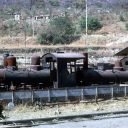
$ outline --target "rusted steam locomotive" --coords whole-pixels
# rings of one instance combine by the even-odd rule
[[[34,87],[47,88],[52,88],[71,87],[82,86],[91,85],[95,85],[113,84],[118,83],[116,84],[124,83],[128,81],[128,69],[127,71],[128,63],[128,59],[126,58],[122,59],[122,60],[117,62],[115,66],[108,63],[109,64],[98,64],[97,67],[89,67],[88,64],[88,54],[86,53],[66,53],[60,52],[58,53],[48,53],[43,55],[42,57],[38,56],[33,56],[31,59],[31,64],[28,68],[24,69],[22,69],[18,68],[16,60],[16,57],[12,56],[6,54],[4,57],[4,68],[0,69],[0,86],[8,87],[8,88],[12,85],[18,88],[24,85],[25,86],[30,85]]]

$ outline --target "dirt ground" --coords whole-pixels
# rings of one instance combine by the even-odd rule
[[[3,111],[3,115],[6,117],[5,120],[19,120],[24,119],[41,118],[57,116],[75,115],[78,114],[86,114],[100,112],[106,112],[115,111],[128,110],[128,99],[126,98],[119,98],[121,99],[111,100],[101,101],[97,103],[95,102],[91,103],[93,102],[87,103],[89,102],[80,103],[64,104],[52,105],[46,106],[48,105],[43,105],[39,103],[35,105],[26,105],[28,104],[22,105],[17,105],[11,110],[6,109]]]

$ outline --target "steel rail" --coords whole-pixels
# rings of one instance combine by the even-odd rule
[[[43,125],[45,122],[45,124],[48,123],[54,123],[56,122],[57,124],[57,121],[70,120],[76,119],[78,118],[82,118],[82,119],[84,118],[94,120],[102,119],[115,118],[124,117],[128,117],[128,115],[125,115],[128,114],[128,110],[125,110],[121,111],[114,111],[106,112],[102,112],[87,114],[70,115],[66,116],[57,116],[53,117],[41,118],[32,119],[16,120],[9,120],[11,121],[4,120],[0,121],[0,124],[2,127],[3,128],[7,126],[7,127],[11,127],[11,124],[13,128],[22,127],[27,127],[34,126]],[[96,119],[93,117],[101,117],[99,116],[103,116],[102,118],[96,118]],[[118,116],[113,116],[111,115],[120,115]],[[125,114],[123,115],[119,116],[121,115],[118,114]],[[103,117],[105,116],[109,116],[107,117]]]

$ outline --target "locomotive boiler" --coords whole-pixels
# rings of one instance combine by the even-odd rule
[[[37,87],[44,88],[60,88],[67,87],[86,86],[97,85],[116,84],[127,83],[128,81],[128,72],[127,68],[128,60],[125,56],[125,58],[120,60],[114,65],[108,63],[106,64],[100,64],[95,67],[89,67],[88,60],[88,54],[86,53],[68,53],[61,52],[57,53],[48,53],[43,55],[42,57],[38,56],[33,56],[31,59],[31,65],[28,67],[23,69],[19,68],[16,61],[16,57],[9,55],[8,54],[4,55],[4,68],[0,68],[0,85],[8,88],[12,85],[16,87],[17,88],[24,86],[28,86],[29,85],[35,88]]]
[[[30,85],[37,86],[43,84],[44,88],[46,86],[44,85],[49,85],[50,79],[50,70],[48,69],[42,69],[41,65],[40,64],[40,57],[38,56],[33,56],[31,59],[31,65],[29,67],[21,69],[22,68],[18,68],[16,61],[16,57],[8,55],[9,56],[4,56],[4,68],[2,69],[0,69],[0,82],[3,86],[3,84],[9,86],[13,85],[14,86],[18,87],[24,85]]]

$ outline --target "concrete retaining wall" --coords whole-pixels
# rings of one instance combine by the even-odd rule
[[[128,86],[124,86],[112,85],[110,86],[100,86],[86,87],[68,88],[59,89],[41,90],[24,90],[20,91],[6,92],[0,92],[0,100],[5,100],[14,102],[16,100],[26,101],[28,100],[33,102],[35,100],[40,100],[44,102],[51,102],[64,101],[62,102],[73,100],[86,100],[91,97],[92,99],[93,97],[96,101],[98,98],[107,97],[112,98],[118,96],[126,97],[128,93]]]

